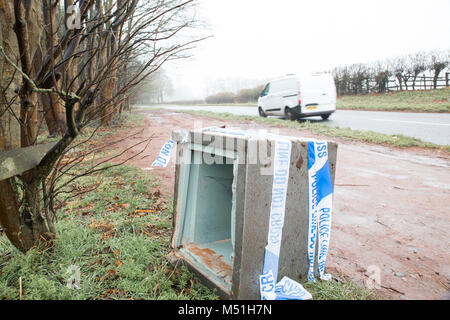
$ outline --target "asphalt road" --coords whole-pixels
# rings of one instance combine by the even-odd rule
[[[400,134],[421,139],[422,141],[431,142],[440,145],[450,145],[450,114],[434,113],[412,113],[390,112],[357,111],[343,110],[337,110],[329,119],[324,121],[319,117],[305,118],[308,120],[322,122],[332,126],[336,126],[344,128],[348,127],[355,130],[360,130],[364,131],[369,130],[381,133],[390,134]],[[173,110],[199,110],[215,112],[226,112],[238,115],[247,115],[258,116],[257,107],[221,106],[160,106],[163,108]]]

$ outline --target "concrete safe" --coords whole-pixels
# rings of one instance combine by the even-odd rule
[[[218,289],[218,295],[228,299],[260,299],[259,286],[259,277],[262,272],[269,222],[273,175],[272,165],[274,136],[236,129],[202,130],[189,131],[187,140],[185,132],[173,131],[173,140],[177,142],[174,205],[174,230],[172,238],[172,245],[176,258],[182,260],[206,285]],[[278,279],[286,276],[297,281],[305,280],[308,271],[307,246],[309,208],[308,203],[308,139],[285,136],[291,141],[291,151],[284,223],[279,260]],[[333,187],[336,167],[337,143],[328,142],[328,158]]]

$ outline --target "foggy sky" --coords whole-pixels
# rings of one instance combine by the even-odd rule
[[[176,99],[204,98],[211,90],[211,84],[218,79],[234,79],[263,80],[285,75],[289,73],[332,70],[336,66],[375,61],[424,50],[443,49],[450,49],[450,0],[307,0],[200,0],[199,17],[205,20],[211,29],[204,31],[214,37],[199,44],[193,52],[194,58],[170,63],[165,68],[173,81],[176,94],[171,98]]]

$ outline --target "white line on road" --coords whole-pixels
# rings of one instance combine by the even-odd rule
[[[370,118],[368,120],[382,121],[389,122],[395,122],[408,123],[415,124],[428,125],[445,126],[450,126],[450,124],[436,123],[425,122],[413,121],[395,120],[382,119]]]

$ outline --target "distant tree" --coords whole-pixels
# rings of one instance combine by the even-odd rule
[[[408,57],[408,61],[409,67],[411,71],[413,80],[412,89],[415,90],[416,82],[417,79],[419,75],[427,70],[427,57],[426,53],[422,52],[418,52],[414,54],[410,54]]]
[[[260,93],[263,89],[265,85],[261,85],[254,88],[243,89],[238,92],[235,97],[235,101],[239,103],[243,103],[256,102],[258,99]]]
[[[348,69],[350,86],[350,90],[352,94],[362,94],[367,93],[365,88],[366,88],[368,76],[368,69],[366,65],[362,64],[354,64],[348,67]]]
[[[337,89],[337,93],[339,96],[351,93],[350,90],[350,80],[351,76],[350,75],[349,69],[346,65],[345,67],[339,67],[334,69],[332,73],[334,78],[336,87]]]
[[[413,66],[410,62],[407,56],[405,59],[405,69],[402,75],[403,83],[404,81],[405,90],[408,91],[409,89],[408,85],[408,81],[414,76]]]
[[[430,54],[430,59],[429,68],[433,73],[433,88],[436,89],[439,76],[442,71],[449,66],[449,52],[437,51],[432,51]]]
[[[366,70],[366,76],[365,81],[366,93],[370,93],[372,92],[374,88],[371,85],[376,74],[376,69],[374,64],[368,64]]]
[[[385,92],[387,91],[389,84],[389,80],[392,75],[392,71],[389,68],[389,64],[383,61],[378,61],[374,67],[375,69],[374,75],[375,79],[375,88],[376,92],[380,93]]]
[[[350,92],[350,80],[351,76],[350,75],[349,68],[347,67],[343,67],[341,71],[341,87],[344,95],[345,94],[349,94]]]
[[[390,65],[390,69],[391,67],[393,71],[393,74],[395,77],[399,86],[400,91],[403,91],[403,77],[405,72],[407,68],[406,60],[405,57],[397,57],[389,60]]]
[[[333,75],[336,85],[338,95],[351,94],[362,94],[369,93],[374,91],[379,93],[384,92],[389,90],[389,83],[394,78],[397,85],[397,89],[401,91],[409,89],[412,81],[412,90],[416,89],[417,80],[420,74],[429,73],[433,74],[433,86],[436,90],[438,86],[438,81],[440,73],[450,66],[450,51],[433,51],[431,52],[418,52],[413,54],[387,59],[373,63],[359,64],[353,64],[348,66],[336,67],[333,71]]]
[[[212,80],[208,81],[206,85],[207,95],[211,95],[215,94],[219,92],[237,92],[240,90],[247,88],[253,88],[266,81],[259,79],[250,79],[238,77],[227,77],[225,78],[219,78]]]
[[[222,92],[220,93],[219,93],[206,97],[205,102],[209,104],[217,104],[230,103],[234,103],[235,101],[235,94],[231,92]]]

